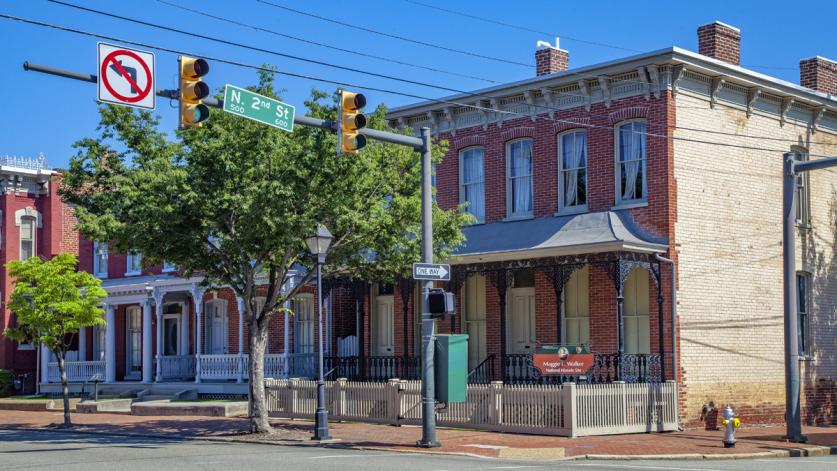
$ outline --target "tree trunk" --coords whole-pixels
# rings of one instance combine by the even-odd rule
[[[70,415],[69,396],[68,379],[66,371],[64,352],[60,351],[55,351],[58,362],[59,369],[62,386],[63,404],[63,413],[64,419],[63,426],[68,427],[72,425]]]
[[[269,423],[264,380],[264,358],[266,350],[268,322],[264,322],[264,326],[260,328],[258,321],[251,320],[249,324],[249,358],[248,362],[249,372],[249,393],[250,427],[251,433],[270,433],[272,429]]]

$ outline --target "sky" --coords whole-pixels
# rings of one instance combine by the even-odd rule
[[[139,1],[61,0],[97,10],[316,61],[459,90],[474,90],[501,83],[534,77],[534,53],[537,40],[560,41],[561,48],[570,51],[570,68],[585,66],[673,46],[697,51],[697,26],[717,20],[742,29],[742,66],[798,84],[798,60],[818,55],[837,60],[837,41],[833,34],[833,20],[837,15],[837,1],[815,0],[794,11],[781,1],[608,1],[510,1],[376,0],[350,2],[345,0],[266,0],[272,3],[375,30],[462,51],[467,54],[433,48],[335,24],[251,0],[145,0]],[[51,168],[64,168],[75,151],[71,145],[81,138],[97,136],[96,85],[23,70],[24,61],[93,74],[97,66],[97,38],[53,30],[0,18],[0,104],[0,154],[36,157],[42,152]],[[0,0],[0,13],[186,52],[254,65],[272,64],[281,71],[431,98],[451,95],[451,91],[343,70],[127,22],[41,0]],[[301,113],[313,87],[333,93],[337,85],[279,75],[276,82],[284,99]],[[247,86],[257,83],[256,70],[210,61],[210,71],[205,80],[214,90],[229,84]],[[139,47],[155,54],[157,88],[177,88],[177,54]],[[370,109],[382,102],[391,107],[417,102],[416,98],[346,86],[366,94]],[[155,111],[161,118],[161,128],[171,136],[177,125],[177,103],[158,97]],[[431,71],[300,42],[274,33],[282,34],[447,72]],[[500,25],[423,6],[418,2],[514,25]],[[238,23],[234,24],[178,9],[167,2]]]

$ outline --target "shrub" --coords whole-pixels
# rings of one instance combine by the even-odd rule
[[[14,376],[12,370],[0,369],[0,397],[6,397],[12,395],[14,391]]]

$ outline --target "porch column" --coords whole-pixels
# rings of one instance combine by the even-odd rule
[[[80,327],[78,335],[78,361],[87,361],[87,335],[88,327]]]
[[[623,261],[617,261],[615,283],[617,307],[617,348],[618,358],[617,379],[621,381],[623,378],[622,369],[623,371],[624,345],[624,320],[623,316],[624,304],[624,282],[629,272],[629,268],[624,267]]]
[[[509,271],[505,268],[500,268],[494,273],[494,277],[490,278],[498,292],[499,304],[499,319],[500,323],[499,327],[500,331],[500,378],[504,381],[506,377],[507,336],[506,323],[506,296],[507,292]]]
[[[244,310],[245,304],[243,298],[236,296],[238,311],[238,372],[237,383],[242,383],[243,381],[244,360],[243,353],[243,340],[244,314],[245,314]]]
[[[146,298],[142,305],[143,312],[142,325],[142,379],[143,383],[152,383],[152,378],[153,359],[152,352],[152,323],[151,298]]]
[[[664,335],[664,305],[662,279],[662,275],[661,264],[658,262],[656,270],[652,270],[652,275],[655,279],[657,290],[658,318],[658,333],[660,364],[660,382],[665,381],[665,358]]]
[[[106,304],[106,322],[105,349],[106,369],[105,382],[112,383],[116,381],[116,335],[115,306],[111,304]]]
[[[41,345],[40,350],[40,365],[41,383],[48,383],[49,379],[48,366],[51,353],[45,345]]]
[[[154,297],[157,323],[156,334],[157,332],[156,359],[157,362],[156,367],[156,375],[155,382],[162,382],[162,370],[161,366],[162,361],[163,339],[163,299],[164,293],[158,288],[154,290]]]
[[[283,305],[286,310],[284,313],[283,345],[284,366],[283,373],[284,377],[289,377],[290,367],[289,361],[290,357],[289,338],[290,340],[289,329],[289,318],[290,314],[288,310],[292,308],[290,301],[285,301]]]
[[[194,348],[195,356],[195,383],[201,383],[201,364],[202,342],[202,321],[204,288],[194,282],[192,289],[192,297],[195,308],[195,339],[196,339]]]
[[[180,323],[180,331],[179,350],[178,355],[185,356],[189,355],[189,313],[188,304],[184,304],[183,310],[181,314]]]

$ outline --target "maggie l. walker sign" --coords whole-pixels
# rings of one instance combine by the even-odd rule
[[[573,349],[579,353],[569,353],[569,349],[565,347],[560,347],[553,353],[536,353],[532,355],[532,366],[536,368],[542,375],[585,375],[590,368],[595,364],[594,355],[581,348]]]

